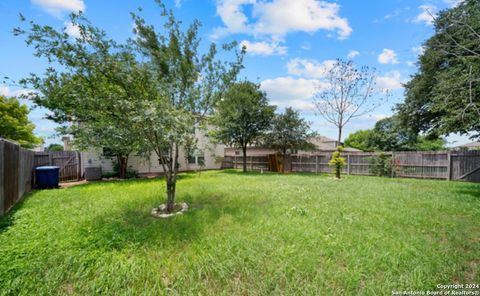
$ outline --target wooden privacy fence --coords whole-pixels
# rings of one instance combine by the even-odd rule
[[[441,152],[390,152],[382,153],[389,168],[388,174],[392,177],[417,178],[442,179],[449,180],[461,180],[475,182],[480,182],[480,151],[443,151]],[[329,173],[333,171],[328,163],[332,156],[332,152],[321,152],[313,155],[292,155],[285,160],[285,167],[287,171],[296,172]],[[343,170],[343,174],[362,175],[376,175],[374,160],[381,155],[380,153],[360,152],[341,153],[341,156],[346,159],[346,164]],[[247,157],[247,168],[257,170],[261,168],[278,171],[277,166],[272,163],[272,155]],[[242,157],[227,156],[224,160],[224,168],[241,168],[243,159]]]
[[[0,215],[5,213],[21,200],[25,193],[29,192],[33,186],[32,171],[34,159],[34,152],[20,147],[19,145],[0,139]]]
[[[36,152],[35,155],[34,167],[43,166],[59,166],[59,178],[61,182],[71,181],[75,181],[80,180],[82,176],[81,167],[81,153],[74,151],[51,151],[47,152]]]
[[[267,170],[268,168],[268,155],[264,155],[262,156],[247,156],[247,169],[250,170],[262,170],[260,169]],[[229,168],[242,169],[243,167],[243,157],[241,156],[225,156],[222,163],[222,168]]]

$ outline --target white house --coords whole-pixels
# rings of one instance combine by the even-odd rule
[[[180,149],[179,158],[179,171],[189,171],[201,169],[220,169],[224,154],[224,145],[212,143],[205,133],[205,130],[195,127],[195,138],[197,141],[197,149],[192,155],[186,156],[184,149]],[[94,167],[102,167],[102,173],[108,173],[113,172],[114,162],[116,161],[115,157],[104,155],[103,149],[91,149],[90,151],[81,151],[81,171],[84,172],[85,168]],[[163,173],[163,169],[156,155],[153,151],[149,157],[134,155],[130,155],[128,161],[128,168],[136,171],[141,175],[154,175]],[[63,137],[65,151],[73,149],[69,137]],[[201,166],[202,162],[205,165]]]

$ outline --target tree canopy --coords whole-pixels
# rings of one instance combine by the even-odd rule
[[[106,36],[105,32],[93,26],[81,15],[71,15],[71,22],[80,28],[81,37],[72,41],[66,33],[56,31],[52,28],[31,23],[30,30],[17,29],[15,34],[26,34],[28,43],[34,46],[36,56],[44,57],[61,65],[60,70],[50,68],[41,76],[33,75],[23,81],[25,85],[30,85],[40,91],[34,102],[50,109],[54,120],[65,123],[64,132],[72,133],[77,136],[77,142],[87,145],[105,146],[118,153],[143,152],[154,152],[166,176],[167,198],[167,212],[173,211],[174,207],[180,147],[192,138],[192,126],[210,112],[215,103],[234,80],[242,67],[244,50],[237,52],[233,61],[223,61],[217,58],[218,50],[213,42],[205,54],[199,53],[200,41],[198,36],[199,22],[195,21],[184,31],[180,23],[168,9],[158,0],[164,24],[163,30],[157,31],[138,14],[132,14],[135,25],[135,38],[124,44],[119,44]],[[237,47],[233,42],[223,47],[226,52]]]
[[[45,58],[51,63],[62,67],[50,67],[41,75],[32,74],[21,81],[24,86],[38,90],[30,95],[36,104],[50,110],[48,118],[60,124],[59,133],[73,135],[73,145],[79,149],[100,149],[107,147],[117,159],[120,168],[119,173],[120,177],[125,177],[129,153],[140,151],[140,137],[132,128],[134,122],[126,115],[129,109],[129,105],[124,103],[130,99],[123,88],[128,81],[136,81],[140,76],[133,76],[132,70],[138,65],[135,59],[135,55],[130,47],[118,44],[107,36],[105,32],[91,25],[87,19],[81,15],[71,15],[71,22],[79,28],[81,37],[73,39],[61,30],[56,30],[49,26],[41,26],[31,22],[28,29],[16,28],[15,35],[26,35],[26,41],[28,45],[34,46],[36,56]],[[134,83],[130,83],[128,87],[134,87]]]
[[[424,43],[424,52],[418,59],[419,70],[406,85],[405,102],[396,107],[404,127],[412,129],[414,133],[422,131],[431,134],[446,135],[450,133],[457,133],[464,134],[471,133],[473,137],[480,137],[480,71],[480,2],[476,0],[466,0],[460,2],[457,6],[441,12],[435,19],[435,34]]]
[[[276,114],[273,119],[271,129],[267,134],[265,140],[265,144],[274,149],[279,150],[284,157],[288,153],[292,153],[296,150],[309,150],[314,149],[314,145],[309,142],[309,139],[316,135],[310,129],[310,124],[305,119],[301,118],[299,112],[294,110],[290,107],[285,109],[284,113]]]
[[[32,148],[36,145],[41,143],[42,140],[34,134],[35,125],[28,119],[29,110],[27,106],[20,104],[19,100],[13,97],[11,98],[7,98],[3,96],[0,96],[0,138],[15,141],[25,148]]]
[[[261,91],[259,85],[247,81],[243,81],[235,84],[229,88],[222,98],[215,107],[215,112],[211,120],[214,129],[210,135],[217,141],[232,146],[241,148],[243,153],[243,171],[246,171],[246,166],[247,146],[261,140],[262,138],[270,128],[276,107],[270,105],[265,92]]]
[[[360,130],[349,135],[345,141],[345,145],[365,151],[432,151],[445,149],[445,139],[432,135],[421,135],[412,133],[410,130],[404,128],[401,124],[399,117],[394,115],[394,116],[382,119],[378,121],[373,129],[364,130]]]
[[[50,144],[47,148],[44,149],[47,151],[63,151],[64,149],[63,145],[55,143]]]

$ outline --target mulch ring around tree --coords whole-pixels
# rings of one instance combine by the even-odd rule
[[[167,212],[167,205],[165,204],[161,204],[157,207],[152,209],[151,213],[154,217],[161,218],[167,218],[178,215],[181,215],[188,210],[188,204],[186,203],[175,203],[173,212]]]

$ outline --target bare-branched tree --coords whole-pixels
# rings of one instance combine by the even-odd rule
[[[351,61],[337,60],[330,69],[326,71],[322,83],[318,85],[314,97],[314,102],[316,109],[316,113],[322,117],[328,122],[334,125],[338,128],[338,135],[337,139],[339,143],[341,142],[342,132],[345,126],[354,118],[366,115],[376,109],[385,101],[389,94],[388,90],[381,89],[376,86],[377,75],[375,70],[365,66],[358,69]]]

